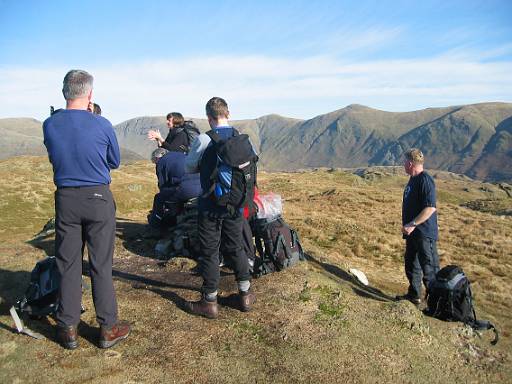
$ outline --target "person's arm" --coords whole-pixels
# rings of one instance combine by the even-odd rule
[[[204,152],[208,146],[211,140],[209,136],[205,134],[200,134],[194,141],[191,146],[190,150],[185,160],[185,173],[195,173],[199,172],[199,167],[201,160],[202,156]]]
[[[160,189],[165,185],[166,181],[166,174],[165,163],[161,161],[159,161],[156,165],[156,177],[157,175],[158,185],[159,189]]]
[[[110,169],[117,169],[120,164],[120,151],[116,135],[113,128],[109,122],[110,126],[108,130],[108,134],[109,144],[107,148],[107,162]]]
[[[436,207],[425,207],[411,222],[407,223],[403,226],[402,231],[404,234],[409,235],[415,230],[417,226],[423,223],[429,219],[436,210]]]
[[[47,137],[48,135],[46,125],[46,120],[43,124],[43,142],[47,150],[49,161],[51,163],[52,163],[52,159],[49,146],[49,141],[48,143]]]

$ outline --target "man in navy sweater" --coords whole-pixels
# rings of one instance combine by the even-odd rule
[[[97,320],[100,325],[99,347],[109,348],[128,336],[131,326],[126,322],[118,320],[117,305],[112,277],[112,268],[116,223],[115,216],[115,204],[109,185],[111,181],[110,170],[118,167],[120,163],[120,151],[112,125],[108,120],[86,110],[92,97],[93,76],[82,70],[71,70],[65,76],[62,90],[66,103],[66,108],[48,118],[43,125],[44,141],[54,173],[54,182],[57,188],[55,193],[56,233],[55,247],[57,264],[61,277],[59,292],[59,307],[56,315],[57,323],[56,339],[64,348],[73,349],[78,348],[77,327],[80,320],[81,302],[82,244],[86,242],[88,249],[93,297]]]

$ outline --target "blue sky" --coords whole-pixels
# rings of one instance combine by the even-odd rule
[[[182,111],[186,116],[203,117],[205,102],[213,95],[227,98],[233,118],[251,118],[272,113],[293,117],[309,118],[355,103],[390,111],[404,111],[433,107],[491,101],[512,101],[512,1],[237,1],[89,1],[78,4],[68,1],[0,1],[0,117],[32,117],[43,120],[48,112],[48,105],[60,106],[64,104],[60,91],[64,74],[71,68],[87,69],[95,76],[94,97],[113,123],[144,115],[163,115],[170,111]]]

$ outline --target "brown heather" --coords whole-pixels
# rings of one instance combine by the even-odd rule
[[[90,291],[84,292],[83,303],[87,309],[79,326],[80,348],[74,352],[65,351],[52,341],[52,320],[27,322],[36,330],[48,336],[49,340],[39,341],[13,333],[8,308],[24,292],[34,262],[53,252],[53,237],[26,244],[53,214],[51,170],[46,158],[22,157],[0,162],[1,215],[0,220],[0,382],[195,383],[284,383],[341,382],[345,383],[398,382],[433,383],[450,382],[499,383],[512,381],[511,347],[512,215],[512,200],[499,186],[477,182],[451,173],[433,171],[438,189],[440,236],[439,247],[442,265],[453,263],[462,266],[472,282],[478,316],[495,322],[501,331],[502,338],[497,346],[490,346],[490,333],[478,335],[460,324],[443,322],[424,316],[409,302],[394,303],[390,298],[407,289],[402,265],[403,241],[400,235],[401,193],[408,178],[397,168],[376,168],[366,170],[361,177],[347,171],[326,169],[299,173],[262,173],[258,181],[263,192],[272,191],[283,195],[286,220],[298,231],[310,260],[291,269],[255,280],[252,285],[259,298],[253,312],[245,314],[233,307],[234,279],[228,270],[221,280],[221,317],[214,321],[192,317],[179,308],[180,300],[197,297],[201,279],[189,271],[196,263],[179,257],[163,266],[151,256],[154,243],[142,240],[138,233],[143,231],[145,218],[156,189],[152,165],[147,162],[130,164],[113,173],[112,186],[118,205],[118,229],[114,265],[114,274],[121,317],[132,322],[134,331],[128,339],[112,350],[102,351],[94,345],[98,333]],[[347,272],[352,267],[362,270],[369,278],[371,288],[358,285]]]

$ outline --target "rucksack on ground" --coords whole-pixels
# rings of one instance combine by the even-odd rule
[[[253,220],[253,231],[258,258],[256,258],[253,275],[257,277],[287,268],[296,264],[300,261],[305,259],[304,253],[298,236],[297,232],[288,225],[281,216],[271,219],[257,219]]]
[[[435,279],[429,284],[427,296],[427,305],[426,314],[446,321],[460,321],[468,325],[477,330],[484,330],[493,329],[496,338],[491,342],[495,345],[498,341],[498,331],[492,323],[486,320],[477,320],[473,302],[473,298],[469,280],[461,268],[455,265],[450,265],[441,269],[436,275]]]
[[[22,321],[19,316],[27,315],[31,318],[41,318],[50,315],[54,315],[58,308],[58,291],[60,284],[60,274],[57,267],[55,256],[49,256],[44,259],[37,262],[31,273],[29,285],[25,293],[24,297],[13,306],[10,311],[19,333],[24,333],[28,335],[39,339],[44,337],[24,326]]]
[[[217,158],[217,163],[211,174],[210,179],[211,186],[209,190],[204,193],[203,197],[212,199],[218,205],[227,208],[229,212],[234,212],[238,209],[253,201],[254,189],[256,184],[257,170],[256,164],[258,159],[247,134],[240,134],[233,128],[233,136],[225,140],[212,130],[206,133],[211,139],[213,143]]]

